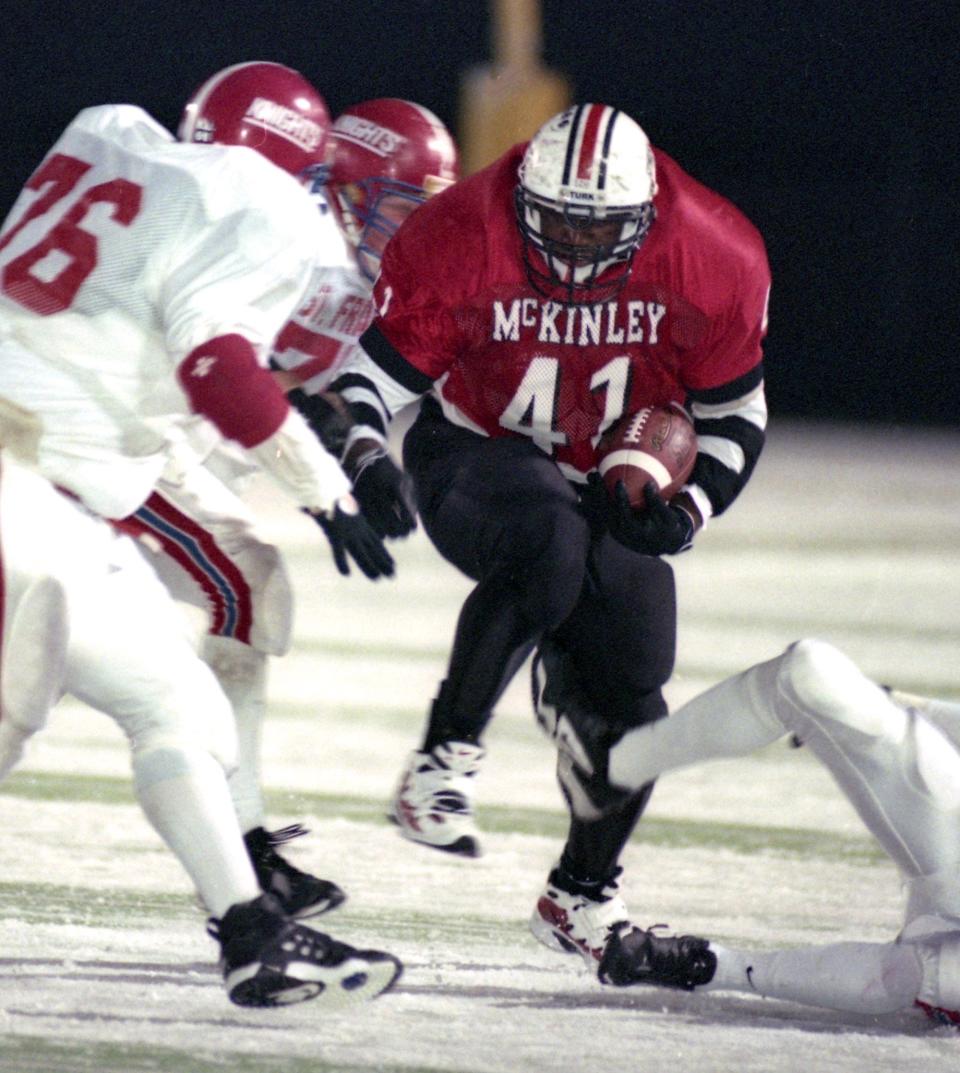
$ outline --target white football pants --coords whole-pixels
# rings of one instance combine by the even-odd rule
[[[277,548],[263,540],[256,531],[254,519],[245,504],[212,472],[196,464],[173,479],[161,479],[153,496],[123,525],[138,535],[142,551],[173,596],[205,611],[209,626],[200,651],[230,701],[236,725],[237,762],[228,782],[243,832],[264,824],[264,806],[260,784],[260,742],[267,707],[268,656],[286,654],[291,640],[293,600],[288,577]]]
[[[610,781],[626,788],[636,788],[665,771],[710,759],[743,755],[792,732],[826,766],[874,836],[899,867],[908,895],[903,939],[918,941],[895,944],[840,944],[834,947],[744,955],[725,950],[712,987],[730,987],[837,1008],[874,1012],[908,1005],[920,994],[938,994],[934,1005],[960,1006],[960,955],[955,948],[960,927],[960,748],[960,710],[949,704],[931,704],[928,713],[896,704],[886,692],[867,679],[845,655],[824,642],[805,639],[775,659],[757,665],[699,695],[666,719],[631,731],[610,752]]]
[[[944,874],[960,877],[960,752],[940,727],[915,709],[898,706],[886,692],[866,678],[844,654],[822,641],[804,640],[792,646],[778,658],[754,666],[695,697],[668,718],[630,731],[610,752],[610,780],[616,785],[634,789],[667,770],[716,758],[744,755],[791,732],[826,766],[874,836],[899,867],[907,881]],[[943,900],[934,909],[960,924],[960,884],[938,891]]]
[[[181,861],[211,911],[220,915],[232,903],[257,897],[259,889],[242,841],[224,773],[235,764],[235,738],[231,708],[208,667],[198,658],[179,610],[130,540],[55,491],[48,482],[4,458],[0,467],[0,531],[5,599],[3,609],[4,646],[0,722],[0,774],[14,765],[29,734],[42,728],[50,705],[66,692],[113,718],[129,739],[135,791],[148,819]],[[41,689],[24,689],[30,681],[43,683]]]

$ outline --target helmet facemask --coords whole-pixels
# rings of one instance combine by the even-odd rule
[[[530,284],[541,294],[564,304],[582,304],[606,301],[615,297],[628,278],[634,255],[653,223],[655,211],[652,201],[639,206],[601,212],[591,207],[564,205],[537,196],[521,184],[516,187],[515,200],[517,220],[523,241],[524,264]]]
[[[353,182],[335,185],[335,193],[339,217],[347,237],[355,248],[358,267],[367,279],[374,281],[379,271],[380,261],[387,244],[400,226],[414,210],[427,199],[424,189],[413,184],[381,177],[369,177]]]
[[[458,154],[451,135],[435,115],[419,104],[395,98],[379,98],[353,105],[338,117],[331,131],[331,168],[326,192],[346,238],[354,248],[358,269],[372,282],[379,272],[380,260],[390,239],[413,211],[427,199],[453,183],[459,175]]]
[[[655,161],[647,136],[634,120],[609,105],[583,103],[558,114],[542,126],[528,144],[518,171],[515,206],[527,276],[535,291],[564,304],[597,303],[615,298],[629,277],[633,257],[655,220],[654,197],[656,193]]]

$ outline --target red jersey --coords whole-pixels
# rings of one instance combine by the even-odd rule
[[[527,279],[512,197],[524,148],[521,144],[492,165],[423,205],[388,244],[374,293],[378,330],[406,362],[433,382],[448,419],[491,436],[528,435],[575,479],[595,467],[595,446],[601,433],[621,416],[644,406],[686,401],[689,394],[729,385],[760,366],[770,280],[763,240],[747,219],[729,202],[690,177],[667,155],[655,149],[657,218],[635,256],[628,281],[615,299],[596,304],[562,305],[538,293]]]

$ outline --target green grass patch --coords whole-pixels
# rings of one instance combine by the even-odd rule
[[[262,1054],[226,1053],[216,1058],[164,1047],[102,1042],[55,1042],[39,1036],[7,1036],[0,1044],[0,1070],[4,1073],[134,1073],[385,1073],[450,1073],[439,1067],[353,1063],[330,1063],[318,1058],[272,1057]]]
[[[867,863],[883,859],[883,854],[866,835],[845,835],[833,832],[665,818],[643,819],[634,835],[634,842],[679,849],[693,848],[720,849],[742,854],[760,854],[850,861]],[[134,804],[130,780],[119,777],[19,772],[0,786],[0,795],[37,800]],[[265,793],[267,805],[272,815],[309,815],[324,819],[344,819],[359,823],[385,824],[386,802],[367,797],[272,790]],[[569,821],[564,810],[482,804],[477,813],[481,828],[495,834],[519,834],[564,839]]]
[[[59,884],[47,882],[25,883],[0,882],[0,915],[29,924],[53,924],[92,927],[140,927],[148,923],[163,925],[175,917],[198,916],[197,902],[187,894],[136,891],[113,886],[107,891],[76,884]]]

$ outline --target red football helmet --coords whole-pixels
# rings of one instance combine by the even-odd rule
[[[186,105],[178,131],[179,140],[187,142],[246,146],[256,150],[276,165],[296,176],[311,168],[324,165],[330,122],[329,112],[321,95],[297,71],[273,62],[247,62],[225,68],[204,81]]]
[[[348,240],[354,245],[360,270],[371,280],[375,279],[384,247],[405,218],[427,198],[454,183],[459,176],[459,157],[454,141],[446,127],[430,110],[412,102],[391,97],[363,102],[345,110],[335,121],[331,129],[330,173],[327,186],[331,203]]]

